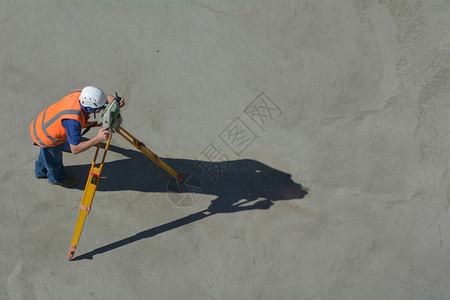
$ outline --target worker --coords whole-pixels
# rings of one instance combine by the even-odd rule
[[[66,187],[72,187],[77,185],[78,181],[74,176],[68,175],[67,176],[63,165],[62,150],[76,154],[86,151],[91,147],[109,139],[112,133],[108,130],[101,128],[93,139],[85,141],[81,141],[81,129],[85,128],[91,113],[98,113],[105,107],[106,103],[112,103],[115,97],[111,95],[106,95],[101,89],[92,86],[88,86],[83,89],[76,90],[71,93],[58,102],[50,106],[38,115],[36,119],[31,122],[30,129],[31,135],[36,145],[40,147],[39,157],[35,163],[35,175],[37,179],[46,178],[50,183]],[[126,101],[121,97],[119,103],[119,107],[123,107]]]

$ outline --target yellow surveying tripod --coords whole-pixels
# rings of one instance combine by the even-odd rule
[[[111,139],[111,136],[107,141],[100,165],[96,168],[96,161],[98,156],[101,143],[98,143],[94,158],[90,169],[89,174],[79,209],[79,215],[69,251],[69,260],[73,259],[77,244],[79,241],[86,217],[90,212],[95,192],[98,184],[105,160]],[[119,133],[122,137],[133,145],[155,163],[166,171],[181,183],[183,183],[184,179],[182,175],[177,173],[141,142],[123,128],[120,125],[122,121],[117,99],[119,98],[116,92],[116,97],[112,104],[108,105],[105,109],[102,119],[98,122],[102,124],[103,128]],[[93,127],[100,126],[97,122],[88,122],[88,128]]]

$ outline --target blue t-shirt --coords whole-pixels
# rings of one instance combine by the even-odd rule
[[[75,120],[71,119],[63,119],[62,122],[62,126],[66,129],[67,137],[67,141],[72,145],[77,146],[81,141],[81,129],[82,131],[81,123]],[[89,116],[89,114],[86,108],[80,103],[80,106],[85,116],[86,120],[88,120]]]

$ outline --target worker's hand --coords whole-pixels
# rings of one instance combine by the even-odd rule
[[[108,94],[106,95],[107,99],[107,103],[110,104],[114,101],[115,97],[115,96]],[[120,100],[118,102],[120,108],[122,108],[125,104],[125,99],[122,97],[120,97]]]
[[[112,134],[113,133],[108,130],[103,128],[101,128],[97,134],[95,138],[98,142],[103,142],[107,140],[111,137]]]
[[[119,103],[119,107],[122,108],[125,104],[125,99],[122,97],[121,96]]]

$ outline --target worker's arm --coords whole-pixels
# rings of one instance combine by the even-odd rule
[[[115,98],[115,96],[107,94],[106,97],[107,95],[107,101],[110,105],[112,103]],[[122,108],[125,104],[125,100],[122,96],[119,102],[119,107]]]
[[[98,143],[106,141],[110,137],[112,133],[109,131],[105,129],[101,128],[95,137],[87,141],[81,142],[78,145],[74,145],[70,144],[71,151],[73,154],[77,154],[83,152],[87,150],[91,147],[98,144]]]

